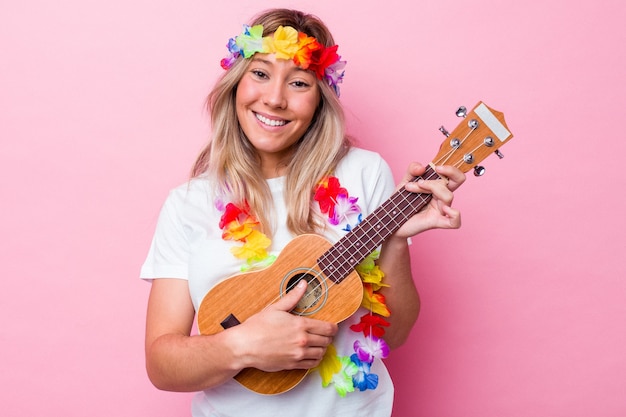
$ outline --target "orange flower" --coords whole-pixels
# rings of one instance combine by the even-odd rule
[[[314,37],[310,37],[304,33],[299,32],[298,37],[298,43],[299,49],[295,53],[293,59],[294,63],[302,68],[306,70],[310,66],[311,60],[312,52],[322,48],[322,45],[318,43]]]
[[[224,228],[222,235],[222,239],[226,240],[245,241],[250,233],[251,233],[258,224],[258,221],[252,217],[247,217],[242,224],[238,220],[234,220],[227,224]]]
[[[384,295],[374,292],[371,284],[364,283],[363,288],[363,298],[361,306],[376,314],[386,317],[390,317],[391,313],[385,303],[385,299]]]

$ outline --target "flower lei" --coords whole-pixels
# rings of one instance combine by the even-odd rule
[[[243,207],[239,207],[232,203],[228,203],[224,207],[221,200],[217,200],[216,206],[223,214],[220,219],[219,227],[222,229],[222,239],[236,241],[243,244],[240,246],[233,246],[230,251],[236,258],[245,260],[246,262],[241,268],[242,272],[258,267],[263,267],[268,266],[275,261],[276,256],[268,254],[267,249],[271,244],[271,240],[263,233],[258,230],[259,221],[251,214],[248,204],[244,202]]]
[[[256,53],[275,53],[277,59],[292,60],[295,64],[303,69],[313,71],[319,80],[325,80],[334,90],[339,97],[339,85],[343,80],[346,61],[341,61],[340,56],[336,53],[338,46],[325,47],[314,38],[289,26],[279,26],[273,35],[263,37],[263,25],[257,25],[253,26],[243,25],[243,32],[234,38],[230,38],[227,44],[229,55],[220,62],[223,69],[230,69],[238,57],[250,58]]]
[[[333,384],[339,395],[344,398],[349,392],[377,389],[378,375],[370,372],[371,366],[376,358],[385,359],[389,353],[389,347],[382,338],[389,323],[383,318],[392,315],[385,303],[385,297],[378,292],[382,287],[389,286],[383,283],[384,274],[376,264],[379,252],[375,251],[360,263],[356,269],[363,282],[363,297],[361,306],[370,311],[360,318],[360,322],[349,327],[352,331],[359,334],[353,344],[354,353],[348,356],[338,355],[334,345],[329,345],[323,359],[316,369],[320,372],[323,387]],[[259,222],[250,211],[249,205],[245,203],[240,207],[232,203],[224,205],[219,199],[216,206],[222,213],[219,226],[222,231],[222,239],[237,241],[242,245],[232,247],[231,251],[235,257],[246,261],[240,270],[244,271],[259,267],[266,267],[275,261],[276,257],[268,254],[267,249],[271,244],[271,240],[264,234],[258,230]],[[347,232],[360,223],[363,216],[357,202],[358,198],[350,197],[346,189],[342,187],[336,177],[328,176],[318,183],[314,196],[323,214],[327,214],[329,223],[335,226],[344,225],[341,229]]]
[[[385,296],[377,292],[383,287],[389,285],[383,283],[384,274],[376,264],[379,252],[375,251],[363,260],[356,268],[363,282],[363,297],[361,306],[370,311],[360,318],[360,322],[349,327],[354,332],[360,334],[353,344],[354,353],[349,356],[340,356],[333,345],[329,346],[323,359],[317,368],[320,373],[324,388],[332,383],[340,396],[345,397],[348,392],[354,392],[357,387],[361,392],[370,389],[376,389],[378,384],[378,375],[370,372],[371,366],[376,358],[385,359],[389,353],[389,347],[382,338],[389,323],[382,317],[389,317],[391,313],[385,303]],[[328,215],[328,222],[335,226],[343,224],[342,230],[348,232],[362,221],[362,214],[355,197],[350,197],[346,189],[341,186],[339,180],[333,176],[329,176],[320,181],[315,191],[314,199],[318,202],[321,212]]]

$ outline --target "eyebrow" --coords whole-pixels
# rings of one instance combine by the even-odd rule
[[[253,62],[257,61],[260,62],[267,64],[273,64],[268,60],[266,60],[255,56],[250,60]]]

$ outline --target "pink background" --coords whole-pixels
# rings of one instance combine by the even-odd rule
[[[455,108],[482,100],[504,113],[515,138],[501,149],[506,159],[489,158],[485,177],[470,177],[454,202],[463,212],[464,227],[458,231],[432,231],[413,240],[414,272],[423,300],[423,311],[409,342],[387,361],[398,386],[395,416],[552,416],[626,416],[626,378],[625,181],[621,164],[624,157],[626,7],[622,0],[576,2],[560,0],[315,1],[260,2],[265,6],[293,6],[316,13],[328,23],[349,63],[341,97],[348,113],[350,130],[367,147],[383,153],[399,178],[410,160],[429,161],[443,139],[437,128],[456,126]],[[129,0],[3,1],[0,7],[0,214],[0,273],[4,282],[0,297],[0,407],[6,416],[182,416],[188,413],[189,395],[160,392],[149,384],[143,366],[143,325],[149,286],[137,278],[161,205],[169,189],[186,179],[191,163],[208,135],[208,121],[201,105],[219,71],[225,43],[259,7],[259,2]]]

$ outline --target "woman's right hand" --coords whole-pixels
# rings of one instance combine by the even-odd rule
[[[337,324],[294,315],[290,312],[306,292],[306,281],[302,280],[296,287],[275,303],[249,318],[241,324],[229,329],[229,338],[234,355],[242,361],[240,365],[243,368],[252,367],[269,372],[290,369],[311,369],[319,364],[338,329]]]
[[[318,365],[337,331],[337,324],[294,315],[290,312],[306,292],[306,285],[298,286],[277,302],[238,325],[212,335],[191,335],[195,313],[186,280],[161,278],[153,281],[148,304],[146,332],[146,366],[149,378],[157,388],[170,391],[198,391],[219,385],[232,378],[244,368],[253,367],[266,371],[275,371],[287,369],[309,369]]]

